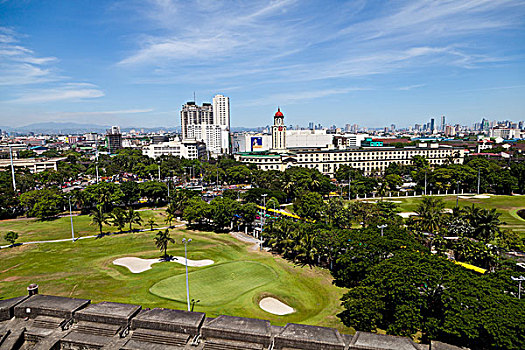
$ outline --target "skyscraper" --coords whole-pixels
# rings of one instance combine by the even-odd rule
[[[119,126],[112,126],[110,130],[109,128],[106,133],[106,148],[107,146],[109,152],[112,154],[116,153],[118,150],[122,148],[122,135]]]
[[[429,132],[432,133],[434,133],[435,129],[435,120],[436,119],[432,118],[430,120]]]
[[[213,155],[229,153],[230,149],[229,141],[230,121],[230,117],[229,98],[222,95],[216,95],[213,99],[213,105],[209,103],[204,103],[200,107],[194,102],[188,102],[182,106],[181,117],[182,140],[195,140],[204,142],[208,151]]]
[[[446,118],[445,115],[442,115],[441,118],[441,124],[440,129],[441,131],[445,131],[446,122]]]

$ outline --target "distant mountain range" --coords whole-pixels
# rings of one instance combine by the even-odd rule
[[[105,133],[107,129],[111,129],[111,125],[85,124],[66,122],[42,122],[40,123],[35,123],[19,127],[0,126],[0,130],[4,130],[10,133],[14,133],[27,134],[31,132],[37,134],[81,134],[90,132]],[[121,127],[121,131],[128,132],[133,129],[136,130],[144,130],[144,132],[157,132],[161,130],[168,132],[181,132],[181,126],[171,127],[162,127]],[[232,132],[255,131],[259,130],[262,128],[232,127]]]
[[[13,132],[25,134],[32,132],[36,134],[79,134],[91,132],[101,133],[105,133],[106,130],[111,128],[111,125],[85,124],[66,122],[44,122],[40,123],[35,123],[24,126],[18,127],[0,126],[0,129],[9,132]],[[180,127],[155,127],[151,128],[143,127],[121,127],[121,131],[129,131],[133,129],[138,130],[144,130],[144,132],[155,132],[162,130],[169,132],[180,132]]]

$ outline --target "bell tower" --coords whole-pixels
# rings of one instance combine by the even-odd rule
[[[274,116],[274,123],[272,127],[272,150],[280,152],[286,151],[286,127],[284,124],[284,116],[279,107]]]

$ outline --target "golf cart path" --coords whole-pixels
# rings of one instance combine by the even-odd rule
[[[57,243],[62,242],[75,241],[84,239],[99,238],[101,235],[92,235],[79,237],[73,239],[71,238],[52,240],[31,241],[27,242],[22,242],[16,243],[17,246],[20,245],[38,244],[47,243]],[[111,233],[104,234],[104,236],[126,234],[121,232],[113,232]],[[177,225],[171,226],[171,228],[181,227],[186,225],[186,223],[182,223]],[[134,232],[145,232],[152,231],[149,229],[141,229]],[[155,228],[158,230],[169,229],[170,227],[166,226],[166,227]],[[4,245],[0,247],[0,249],[8,248],[12,245]]]

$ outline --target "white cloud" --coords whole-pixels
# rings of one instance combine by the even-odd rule
[[[56,57],[39,57],[30,49],[19,44],[18,34],[11,29],[4,27],[0,27],[0,85],[23,85],[53,81],[60,79],[56,75],[53,68],[48,65],[58,61]]]
[[[15,99],[7,102],[18,103],[42,103],[67,100],[78,101],[89,99],[98,98],[104,96],[104,92],[102,91],[95,85],[86,83],[69,83],[59,87],[30,91]]]
[[[362,87],[348,87],[350,88],[325,89],[302,91],[298,91],[279,94],[273,94],[241,104],[243,106],[252,106],[272,104],[288,105],[295,104],[308,100],[316,99],[333,95],[346,94],[353,91],[362,91],[371,90],[370,88]]]

